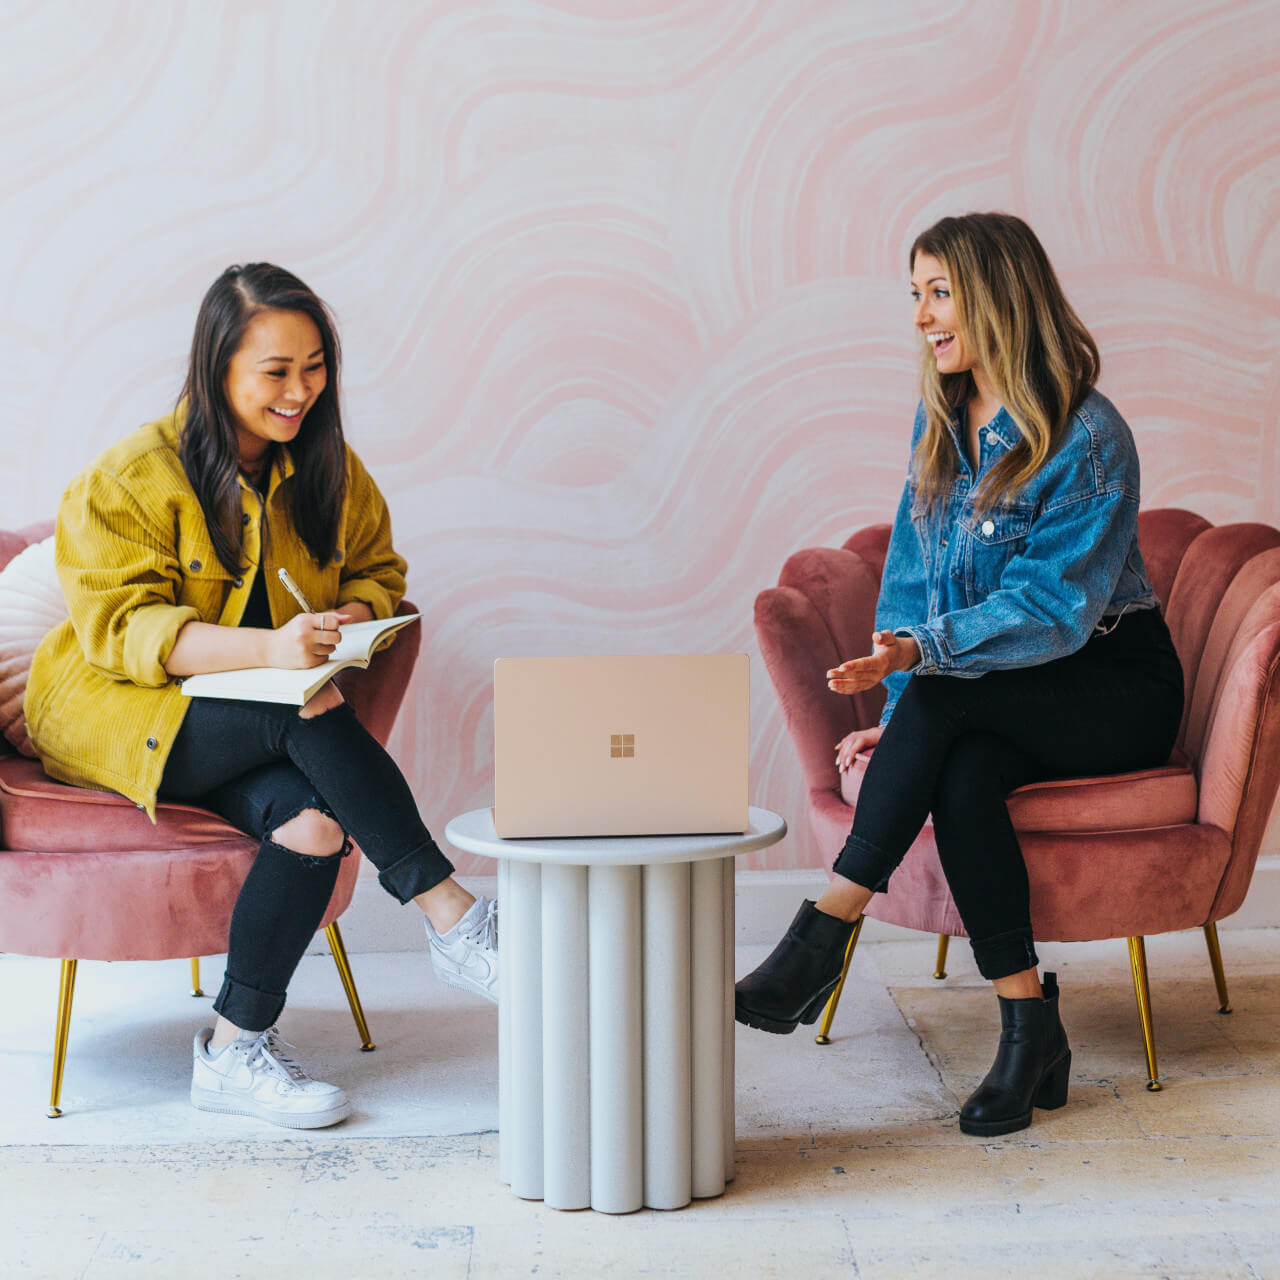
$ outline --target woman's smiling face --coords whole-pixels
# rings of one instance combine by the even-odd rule
[[[265,310],[253,316],[236,351],[229,363],[224,384],[227,401],[235,417],[239,452],[242,465],[260,460],[273,443],[287,443],[297,436],[304,417],[326,386],[327,378],[322,338],[313,319],[299,311]]]
[[[914,300],[914,324],[932,349],[940,373],[959,373],[974,369],[977,360],[959,326],[949,275],[944,264],[932,255],[920,251],[916,256],[912,266],[911,295]]]

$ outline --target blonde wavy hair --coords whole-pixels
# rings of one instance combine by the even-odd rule
[[[1021,440],[998,462],[973,496],[979,512],[1011,501],[1052,455],[1072,414],[1096,384],[1101,367],[1096,343],[1066,299],[1042,245],[1025,221],[1006,213],[973,213],[941,220],[917,236],[908,258],[912,271],[919,252],[938,257],[947,271],[958,322],[970,347],[1021,433]],[[941,374],[926,342],[922,365],[922,395],[928,423],[914,453],[913,467],[919,492],[929,506],[937,505],[956,472],[955,453],[946,426],[976,392],[971,372]]]

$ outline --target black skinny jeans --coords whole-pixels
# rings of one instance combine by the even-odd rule
[[[863,887],[882,891],[931,812],[940,861],[983,977],[997,980],[1038,964],[1032,937],[1027,870],[1005,801],[1009,792],[1032,781],[1133,771],[1166,764],[1176,738],[1183,708],[1183,674],[1165,622],[1157,609],[1125,614],[1110,633],[1094,635],[1078,652],[1042,665],[964,678],[936,674],[910,679],[870,759],[859,795],[852,829],[833,869]]]
[[[421,821],[410,789],[394,761],[360,723],[347,703],[305,719],[293,705],[195,698],[166,762],[159,798],[201,805],[260,840],[260,848],[235,904],[231,921],[226,976],[213,1008],[243,1030],[262,1031],[274,1023],[283,1009],[288,982],[323,918],[352,837],[379,870],[380,883],[403,904],[447,878],[454,870]],[[308,808],[334,818],[346,835],[340,856],[310,856],[294,852],[269,838],[278,828]]]

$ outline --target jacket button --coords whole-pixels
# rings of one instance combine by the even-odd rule
[[[344,556],[341,550],[335,551],[333,559],[335,563],[342,563]]]
[[[981,528],[984,535],[991,536],[995,530],[995,526],[993,521],[989,519],[983,522]]]
[[[233,584],[235,588],[239,588],[243,586],[243,577],[236,577]]]
[[[154,737],[147,737],[146,745],[149,750],[155,750],[159,746],[157,739]]]
[[[251,516],[247,512],[242,514],[242,525],[246,526],[250,524],[251,520]]]
[[[189,569],[193,572],[199,572],[202,568],[202,561],[197,558],[189,562]]]

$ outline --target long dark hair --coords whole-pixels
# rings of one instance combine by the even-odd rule
[[[1006,213],[973,213],[943,219],[917,236],[909,256],[909,270],[914,270],[916,254],[923,252],[939,259],[947,269],[958,319],[1001,400],[1021,431],[1022,438],[994,468],[974,497],[979,510],[1011,500],[1042,467],[1057,446],[1067,422],[1096,383],[1101,367],[1096,343],[1066,299],[1051,264],[1036,235],[1022,219]],[[929,421],[914,458],[918,487],[931,505],[939,500],[955,471],[954,452],[945,424],[974,393],[972,373],[940,374],[927,343],[922,343],[922,394]]]
[[[187,410],[179,447],[181,462],[201,505],[218,559],[233,575],[244,570],[236,420],[225,395],[226,372],[252,317],[264,310],[301,312],[313,320],[321,336],[327,375],[326,386],[307,412],[301,431],[288,446],[296,470],[289,495],[291,523],[317,562],[326,565],[335,554],[347,478],[346,453],[339,408],[340,347],[334,323],[323,301],[294,274],[266,262],[228,267],[207,291],[198,312],[183,395]]]

